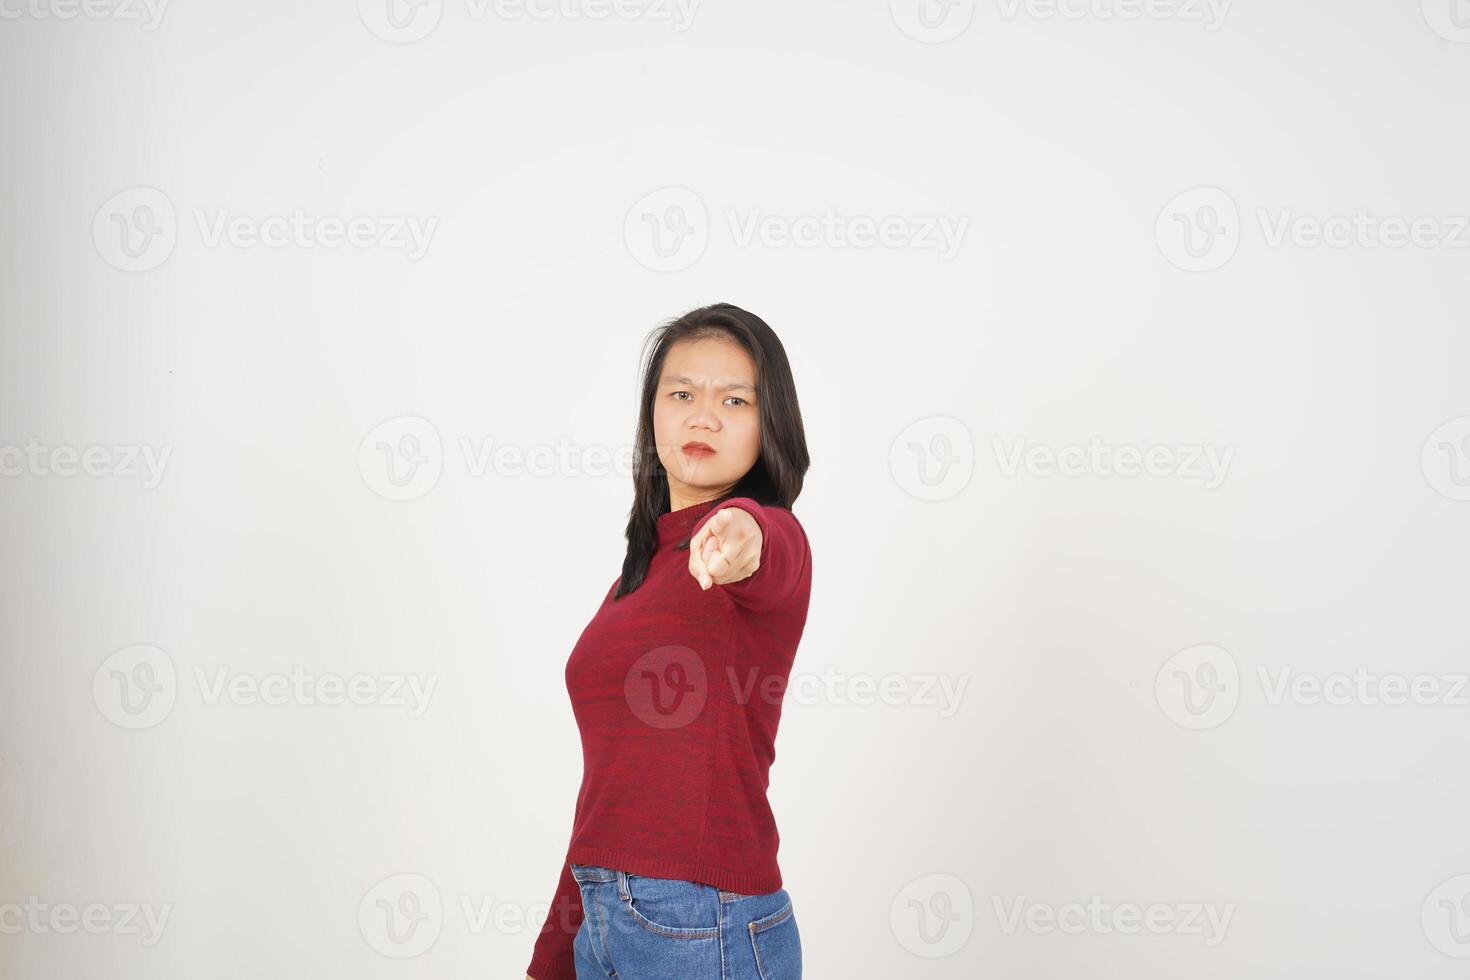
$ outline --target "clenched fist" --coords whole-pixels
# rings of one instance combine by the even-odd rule
[[[699,581],[701,589],[707,590],[711,584],[730,584],[747,578],[759,568],[763,539],[760,525],[750,513],[736,506],[727,506],[717,511],[689,542],[689,572]]]

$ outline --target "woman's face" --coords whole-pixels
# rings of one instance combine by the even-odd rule
[[[675,342],[666,353],[654,399],[653,426],[658,456],[668,474],[672,509],[714,498],[734,486],[755,463],[760,452],[755,363],[743,346],[723,335]],[[688,443],[704,443],[713,453],[685,450]]]

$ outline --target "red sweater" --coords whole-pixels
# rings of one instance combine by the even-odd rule
[[[786,682],[807,617],[811,570],[810,548],[804,531],[790,510],[736,497],[692,505],[657,518],[658,545],[643,583],[628,595],[614,599],[615,581],[571,652],[564,674],[582,741],[584,766],[569,848],[548,915],[526,972],[536,980],[576,980],[571,944],[583,918],[580,894],[568,864],[602,865],[649,876],[693,880],[744,894],[763,894],[783,887],[777,860],[779,835],[765,794]],[[688,570],[687,541],[714,512],[729,505],[748,511],[762,529],[762,548],[758,570],[742,581],[703,590]]]

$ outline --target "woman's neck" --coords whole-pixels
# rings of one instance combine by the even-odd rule
[[[671,512],[680,510],[727,495],[733,489],[733,485],[713,490],[706,490],[694,488],[679,488],[671,485],[669,491]]]

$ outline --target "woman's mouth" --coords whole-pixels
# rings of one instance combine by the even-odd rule
[[[713,456],[716,451],[706,443],[692,441],[681,446],[683,452],[688,455],[698,457]]]

